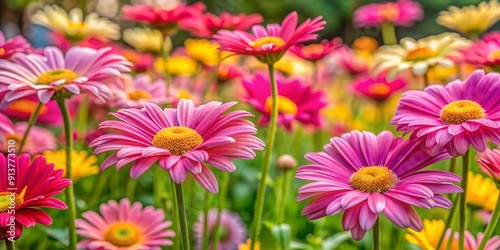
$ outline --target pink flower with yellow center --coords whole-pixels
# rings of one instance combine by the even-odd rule
[[[123,72],[129,71],[131,64],[125,60],[122,56],[115,54],[109,52],[109,49],[101,49],[97,50],[88,48],[77,47],[73,47],[64,55],[58,48],[52,47],[48,47],[43,50],[43,55],[31,54],[17,54],[12,57],[10,61],[0,59],[0,78],[2,78],[0,85],[0,93],[7,91],[0,105],[5,108],[12,102],[25,97],[37,96],[42,103],[48,103],[51,99],[60,98],[64,98],[79,94],[83,92],[90,94],[103,101],[110,97],[110,89],[102,82],[112,80],[117,77]]]
[[[244,14],[238,14],[236,15],[228,12],[224,12],[219,15],[215,15],[211,13],[206,13],[192,17],[194,18],[185,19],[180,22],[180,27],[195,36],[203,38],[210,38],[220,30],[248,30],[251,26],[262,23],[263,17],[259,14],[252,14],[248,15]]]
[[[278,103],[278,123],[288,129],[291,129],[293,121],[298,121],[305,125],[311,125],[317,127],[321,126],[321,122],[319,113],[320,109],[326,106],[324,99],[324,93],[321,91],[313,91],[310,85],[306,85],[299,79],[294,79],[286,80],[282,75],[277,75]],[[263,114],[259,121],[262,124],[269,123],[271,110],[273,102],[271,96],[270,85],[270,81],[268,76],[264,74],[256,74],[255,76],[243,79],[242,83],[248,95],[244,97],[245,101],[255,108],[255,109]]]
[[[500,144],[500,99],[496,97],[500,96],[500,74],[496,73],[485,74],[483,70],[477,70],[464,81],[456,80],[446,85],[433,85],[426,88],[422,91],[414,90],[405,92],[400,100],[394,117],[390,123],[397,126],[397,130],[406,133],[412,133],[411,138],[423,140],[430,154],[435,154],[440,152],[444,149],[454,157],[464,155],[471,146],[479,152],[486,151],[487,138],[496,144]]]
[[[71,181],[62,177],[63,170],[54,170],[54,165],[46,163],[45,157],[37,157],[31,163],[29,154],[24,154],[18,157],[7,157],[0,153],[0,176],[3,176],[6,180],[0,183],[0,241],[12,237],[17,240],[21,235],[23,227],[32,227],[39,223],[45,225],[52,225],[52,218],[45,212],[39,208],[44,208],[67,209],[66,204],[58,199],[51,197],[61,193],[71,182]],[[7,181],[7,177],[12,165],[15,165],[16,173],[16,178],[13,186]],[[8,212],[12,209],[15,210],[15,235],[10,235],[10,219],[13,213]],[[11,199],[15,199],[13,204]]]
[[[167,99],[165,89],[165,83],[161,78],[153,82],[149,75],[143,74],[139,74],[134,77],[130,75],[124,75],[121,79],[120,84],[116,90],[114,88],[113,90],[116,97],[116,106],[125,108],[132,107],[138,108],[143,106],[145,103],[152,102],[156,104],[161,105],[167,103]]]
[[[321,21],[322,17],[317,17],[312,20],[308,19],[303,23],[297,27],[298,17],[297,12],[292,12],[284,19],[281,25],[277,24],[270,24],[265,27],[260,25],[254,25],[252,28],[252,34],[242,31],[235,31],[221,30],[214,36],[215,42],[221,45],[220,50],[233,52],[237,54],[251,55],[256,57],[264,63],[271,64],[277,62],[290,47],[296,44],[313,40],[317,38],[316,32],[323,29],[326,23],[325,21]]]
[[[3,32],[0,31],[0,59],[9,59],[14,53],[21,52],[28,52],[32,49],[30,45],[23,36],[17,36],[11,39],[7,40],[6,39],[3,33]]]
[[[453,204],[441,194],[462,192],[461,188],[452,184],[461,180],[460,176],[445,171],[431,170],[420,171],[425,167],[450,157],[447,153],[443,152],[434,156],[428,155],[425,149],[412,141],[394,137],[391,132],[385,131],[377,135],[370,132],[353,131],[342,136],[333,138],[324,148],[324,152],[306,154],[305,158],[313,163],[298,168],[296,178],[312,182],[299,188],[298,201],[314,198],[302,209],[302,215],[307,215],[309,220],[318,219],[325,216],[332,216],[344,211],[342,221],[343,229],[351,231],[352,237],[356,240],[362,239],[367,231],[372,228],[382,212],[392,223],[401,228],[411,228],[419,232],[423,228],[422,221],[413,206],[429,209],[435,207],[450,208]]]
[[[500,66],[500,31],[496,31],[485,35],[482,39],[477,41],[470,46],[462,50],[463,58],[465,61],[469,63],[479,67],[490,66]]]
[[[424,18],[422,7],[417,1],[407,0],[399,0],[395,2],[374,3],[365,5],[358,8],[353,15],[353,22],[355,27],[381,27],[385,23],[390,23],[397,26],[405,26],[407,27],[412,26],[415,21],[420,20]]]
[[[206,189],[214,194],[218,192],[217,180],[212,172],[204,163],[208,164],[223,171],[232,172],[236,170],[236,166],[230,159],[252,159],[256,156],[254,151],[263,149],[264,144],[261,140],[254,136],[257,132],[253,124],[243,118],[253,116],[249,112],[238,110],[224,115],[222,114],[236,103],[228,103],[212,102],[196,107],[191,100],[181,99],[176,108],[160,109],[157,105],[150,103],[144,104],[144,109],[123,109],[111,114],[119,120],[103,121],[98,128],[118,131],[120,133],[111,133],[100,136],[91,143],[90,147],[96,147],[94,154],[110,151],[117,151],[104,161],[101,166],[101,171],[116,163],[117,170],[129,163],[133,162],[130,174],[135,178],[141,175],[158,161],[161,168],[169,172],[175,183],[182,183],[186,179],[188,172]]]
[[[337,49],[341,47],[342,38],[336,38],[329,41],[324,39],[320,44],[300,45],[291,46],[290,51],[297,56],[305,60],[313,61],[314,62],[322,59]]]
[[[77,234],[85,238],[77,244],[78,249],[95,250],[117,250],[121,249],[140,250],[144,249],[153,250],[162,250],[161,246],[170,246],[174,243],[169,239],[175,236],[175,232],[167,229],[173,224],[169,221],[165,221],[165,215],[163,210],[148,206],[143,208],[142,204],[138,202],[132,204],[126,197],[118,203],[112,200],[100,206],[100,215],[92,211],[87,211],[82,214],[83,219],[76,219]]]
[[[236,249],[238,245],[246,240],[246,229],[239,215],[226,210],[224,210],[220,213],[219,240],[218,250],[232,250]],[[211,209],[208,213],[209,249],[214,249],[213,244],[213,240],[215,236],[215,227],[218,215],[219,214],[217,209]],[[202,213],[199,214],[198,220],[193,227],[197,249],[202,249],[204,230],[204,217]]]
[[[476,160],[479,164],[480,169],[485,173],[491,177],[499,186],[500,182],[500,150],[498,149],[492,149],[494,150],[487,149],[476,158]]]
[[[380,75],[377,77],[363,76],[356,79],[352,86],[353,91],[358,94],[365,96],[378,101],[384,101],[397,91],[402,89],[406,87],[407,83],[403,78],[397,78],[391,81],[389,81],[385,76]]]

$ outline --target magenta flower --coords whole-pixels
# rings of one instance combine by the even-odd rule
[[[12,237],[17,240],[21,235],[23,227],[32,227],[39,223],[45,225],[52,225],[52,218],[45,212],[39,208],[67,209],[67,205],[58,199],[52,197],[62,192],[71,182],[70,180],[62,177],[64,170],[54,170],[54,165],[46,163],[45,157],[37,157],[30,163],[30,156],[26,154],[16,157],[7,157],[0,153],[0,176],[4,177],[5,181],[0,182],[0,240]],[[14,192],[15,206],[15,235],[9,234],[12,213],[9,213],[11,201],[11,192]],[[15,164],[16,174],[15,186],[11,186],[9,181],[7,183],[8,170],[11,164]]]
[[[498,149],[492,149],[494,150],[487,149],[482,153],[477,156],[476,160],[479,164],[480,169],[485,173],[491,177],[495,182],[500,183],[500,150]]]
[[[150,5],[141,4],[133,5],[125,5],[121,8],[125,19],[132,20],[137,22],[149,24],[155,26],[173,26],[169,28],[173,28],[179,24],[179,22],[185,19],[194,17],[202,14],[205,8],[204,4],[198,3],[189,6],[185,4],[181,4],[174,6],[170,8],[166,8]]]
[[[442,171],[432,170],[418,171],[432,164],[451,157],[443,152],[431,157],[419,144],[412,141],[393,137],[391,132],[386,131],[376,135],[370,132],[354,131],[332,139],[324,148],[325,152],[313,153],[308,153],[305,158],[313,164],[299,167],[295,178],[312,181],[299,189],[299,195],[297,201],[313,198],[302,210],[302,214],[307,216],[311,220],[334,215],[344,211],[342,222],[343,230],[350,230],[352,237],[356,240],[362,239],[367,230],[371,229],[381,212],[400,229],[409,227],[417,231],[422,229],[422,222],[412,205],[428,209],[433,207],[450,208],[453,203],[439,194],[462,192],[461,188],[452,184],[461,180],[458,175]]]
[[[42,103],[46,103],[53,98],[67,97],[84,92],[88,93],[104,101],[110,97],[110,92],[107,86],[102,82],[118,77],[123,72],[129,71],[131,64],[120,55],[109,53],[109,49],[104,49],[96,50],[88,48],[76,47],[69,49],[65,56],[58,48],[52,47],[48,47],[43,50],[43,55],[31,54],[17,54],[12,57],[10,61],[4,60],[0,60],[0,77],[2,80],[0,84],[0,93],[8,91],[2,100],[0,106],[4,108],[10,103],[24,97],[38,96],[38,98]]]
[[[463,58],[465,61],[469,63],[479,67],[490,66],[500,66],[500,31],[496,31],[485,35],[482,39],[477,41],[470,46],[462,50]]]
[[[139,74],[135,76],[124,75],[119,82],[118,88],[111,90],[116,98],[114,107],[115,106],[128,108],[129,107],[141,108],[145,103],[152,102],[159,105],[167,103],[167,100],[164,80],[160,79],[153,81],[149,75],[143,74]]]
[[[384,101],[396,92],[406,87],[407,83],[403,78],[397,78],[391,81],[390,81],[383,75],[376,76],[378,77],[364,76],[360,77],[355,80],[352,86],[352,90],[356,93],[370,98],[379,101]]]
[[[0,114],[1,113],[13,119],[28,120],[31,115],[35,109],[38,103],[38,99],[35,95],[31,97],[28,97],[19,99],[13,102],[4,110],[0,110]],[[54,101],[50,101],[47,103],[42,105],[37,120],[37,122],[44,124],[61,125],[63,122],[62,116],[56,102]],[[73,106],[70,106],[70,111],[72,114],[76,112]]]
[[[407,27],[412,26],[415,21],[420,20],[424,18],[422,7],[417,1],[407,0],[398,0],[395,2],[373,3],[361,6],[353,13],[353,22],[355,27],[381,27],[383,23],[390,23],[397,26],[405,26]]]
[[[141,175],[157,161],[162,169],[169,171],[170,175],[175,182],[180,184],[186,179],[188,171],[205,189],[213,193],[218,193],[218,186],[217,181],[211,170],[204,164],[205,162],[221,170],[229,172],[235,171],[236,166],[230,159],[252,159],[256,156],[254,151],[263,149],[264,144],[261,140],[254,136],[257,132],[253,124],[243,118],[253,115],[245,111],[234,111],[224,115],[222,114],[236,103],[230,103],[210,102],[195,108],[191,100],[183,99],[178,102],[177,108],[160,109],[157,105],[151,103],[145,104],[143,109],[123,109],[111,114],[119,120],[103,121],[98,128],[118,131],[121,133],[113,133],[100,136],[91,143],[90,147],[97,147],[93,153],[97,154],[108,151],[118,150],[101,164],[101,171],[116,163],[117,170],[129,163],[133,162],[130,174],[135,178]]]
[[[195,36],[205,38],[210,38],[219,31],[224,29],[227,30],[248,30],[252,26],[263,22],[263,17],[259,14],[252,14],[248,15],[244,14],[237,14],[237,15],[230,13],[224,12],[219,15],[215,15],[211,13],[206,13],[198,15],[192,18],[182,20],[180,23],[180,27]]]
[[[175,233],[167,228],[173,224],[169,221],[165,221],[165,215],[163,210],[148,206],[144,208],[140,202],[131,203],[126,197],[118,203],[112,200],[100,206],[100,215],[92,211],[87,211],[82,214],[83,219],[76,219],[77,234],[85,238],[77,244],[78,249],[95,250],[143,249],[156,250],[162,250],[161,246],[170,246],[174,243],[166,237],[174,237]]]
[[[430,154],[435,154],[444,149],[454,157],[465,154],[471,144],[479,152],[486,151],[486,138],[497,144],[500,144],[500,99],[496,97],[500,95],[500,74],[492,73],[485,75],[484,71],[477,70],[464,81],[456,80],[444,86],[440,85],[433,85],[426,88],[422,91],[406,91],[400,100],[394,117],[390,123],[397,126],[397,130],[407,133],[412,133],[411,138],[424,140]]]
[[[290,51],[300,58],[314,62],[322,59],[337,49],[341,48],[342,38],[336,38],[329,41],[324,39],[320,44],[300,45],[291,46]]]
[[[319,113],[320,109],[326,106],[324,94],[322,91],[313,91],[310,85],[306,85],[299,79],[293,79],[287,80],[282,76],[278,75],[276,80],[278,91],[278,123],[290,130],[293,121],[298,121],[305,125],[312,125],[317,127],[321,126],[321,122]],[[269,77],[264,74],[257,74],[250,78],[245,78],[242,82],[243,86],[246,90],[247,94],[244,98],[250,105],[263,114],[259,121],[262,125],[269,122],[273,102],[271,97],[270,82]]]
[[[259,60],[265,63],[270,64],[277,62],[290,47],[296,44],[313,40],[317,38],[316,32],[323,29],[326,23],[325,21],[321,21],[322,17],[318,17],[312,20],[308,19],[297,28],[298,16],[296,12],[291,12],[284,20],[281,25],[277,24],[270,24],[265,27],[260,25],[256,25],[252,27],[252,34],[240,30],[235,31],[221,30],[214,37],[215,41],[221,45],[220,50],[233,52],[237,54],[250,55],[256,56]]]
[[[246,228],[238,214],[223,210],[221,214],[219,232],[219,244],[217,250],[230,250],[237,249],[238,245],[246,240]],[[202,213],[200,213],[198,220],[193,227],[196,243],[196,249],[202,249],[203,237],[204,233],[203,229],[204,221],[204,217]],[[208,214],[209,249],[213,249],[213,239],[215,232],[215,226],[218,214],[218,209],[211,209]]]
[[[0,30],[0,59],[8,59],[14,54],[18,52],[28,52],[32,49],[30,45],[23,36],[20,36],[20,35],[8,40],[6,40],[4,34]]]

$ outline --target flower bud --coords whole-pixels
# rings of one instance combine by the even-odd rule
[[[279,169],[284,170],[289,170],[297,167],[297,163],[296,159],[292,156],[288,154],[283,154],[285,155],[281,155],[277,160],[277,165]]]

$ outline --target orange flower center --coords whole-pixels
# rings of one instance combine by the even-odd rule
[[[0,213],[8,212],[9,210],[13,210],[16,206],[21,205],[24,201],[24,196],[26,192],[27,186],[22,190],[20,194],[8,192],[0,192]]]
[[[5,53],[5,49],[4,48],[0,48],[0,55],[3,55]]]
[[[394,21],[395,21],[399,18],[400,12],[398,7],[397,4],[393,3],[387,3],[383,5],[379,11],[379,15],[381,16],[383,20]]]
[[[432,57],[436,55],[436,52],[431,49],[427,47],[420,47],[422,48],[417,48],[412,50],[409,52],[408,53],[405,58],[406,61],[422,61]]]
[[[285,44],[284,40],[279,37],[271,36],[267,36],[269,37],[263,37],[256,40],[252,43],[251,42],[251,46],[263,49],[264,50],[273,49],[271,48],[279,47]]]
[[[378,46],[378,43],[374,38],[370,37],[364,36],[359,38],[358,38],[354,41],[353,46],[354,49],[356,50],[367,51],[371,51],[375,50]]]
[[[286,97],[282,96],[278,96],[277,100],[277,104],[279,113],[286,114],[294,115],[298,113],[298,108],[296,104],[291,100]],[[265,111],[271,114],[273,102],[272,97],[268,97],[266,100],[265,105]]]
[[[391,92],[389,86],[386,85],[388,84],[381,83],[374,83],[368,87],[368,93],[370,93],[372,95],[386,95]]]
[[[349,180],[349,184],[354,188],[360,191],[365,192],[377,192],[382,193],[394,187],[398,181],[397,176],[390,170],[386,167],[382,166],[370,166],[368,167],[363,167],[353,174],[351,176]]]
[[[185,127],[175,126],[162,129],[154,136],[152,143],[155,147],[169,150],[170,153],[174,155],[182,155],[190,151],[203,143],[204,141],[200,134],[198,134],[195,130]]]
[[[134,90],[127,93],[127,97],[132,100],[137,101],[143,99],[147,100],[151,98],[150,94],[146,91],[142,90]]]
[[[481,105],[476,102],[468,100],[461,100],[459,101],[455,101],[448,104],[441,109],[440,117],[443,122],[449,124],[460,124],[469,120],[473,119],[477,119],[484,118],[485,114],[484,110]]]
[[[40,76],[39,77],[37,83],[41,85],[49,85],[56,81],[64,79],[65,80],[64,84],[68,83],[72,81],[78,77],[75,72],[65,69],[58,69],[56,70],[51,70],[44,73]]]
[[[6,141],[10,140],[14,140],[17,144],[18,143],[22,141],[22,136],[18,134],[6,134],[5,137]]]
[[[131,223],[127,222],[123,222],[119,221],[111,225],[106,231],[104,235],[104,239],[114,245],[120,247],[129,247],[134,245],[140,242],[142,236],[140,231],[137,226]]]
[[[490,60],[492,60],[499,59],[500,57],[500,50],[498,50],[490,54]]]
[[[304,46],[302,49],[302,53],[304,53],[306,55],[312,55],[321,54],[324,50],[324,46],[321,44],[312,44],[310,45]]]
[[[37,103],[33,101],[21,99],[12,103],[8,108],[12,110],[24,113],[32,113],[35,109],[37,105]],[[40,108],[39,114],[46,114],[48,109],[46,105],[42,105],[41,110]]]

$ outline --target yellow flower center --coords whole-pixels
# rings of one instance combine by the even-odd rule
[[[151,96],[150,95],[147,91],[141,90],[138,89],[138,90],[131,91],[127,93],[127,97],[132,100],[137,101],[143,99],[147,100],[150,99]]]
[[[387,3],[383,5],[383,6],[380,10],[379,14],[382,18],[384,20],[394,21],[398,19],[400,14],[399,8],[398,8],[397,4],[393,3]]]
[[[279,47],[285,44],[284,40],[279,37],[271,36],[267,36],[269,37],[263,37],[256,40],[251,44],[253,47],[257,47],[265,50],[268,49],[275,47]]]
[[[174,155],[182,155],[190,151],[203,143],[204,141],[200,134],[198,134],[195,130],[185,127],[175,126],[162,129],[155,135],[152,142],[153,146],[169,150],[170,153]]]
[[[500,50],[498,50],[490,54],[490,60],[492,60],[499,59],[500,57]]]
[[[374,50],[378,47],[378,43],[374,38],[365,36],[363,36],[361,37],[356,39],[352,45],[355,50],[365,51],[369,51],[369,52]]]
[[[13,209],[17,206],[22,204],[24,201],[24,196],[26,192],[27,186],[22,190],[23,191],[19,194],[15,193],[13,194],[10,192],[0,192],[0,213],[8,212],[9,210]]]
[[[109,227],[105,232],[104,239],[114,245],[120,247],[129,247],[140,242],[141,237],[141,233],[136,225],[128,222],[116,222]]]
[[[349,180],[349,184],[354,188],[360,191],[367,192],[378,192],[382,193],[394,187],[398,180],[397,176],[390,170],[386,167],[382,166],[370,166],[368,167],[363,167],[353,174],[351,176]]]
[[[440,117],[443,122],[449,124],[460,124],[469,120],[474,119],[478,119],[483,118],[485,114],[484,110],[481,105],[473,101],[467,100],[461,100],[459,101],[455,101],[448,104],[441,109]]]
[[[188,90],[184,90],[182,89],[178,91],[177,97],[180,99],[192,99],[192,95]]]
[[[433,50],[427,47],[420,47],[422,48],[417,48],[410,51],[408,53],[405,58],[406,61],[422,61],[432,57],[436,55],[436,52]]]
[[[54,82],[63,79],[65,79],[65,84],[70,82],[79,77],[73,71],[65,69],[58,69],[56,70],[51,70],[44,73],[40,76],[39,77],[37,83],[41,85],[49,85]]]
[[[22,136],[18,134],[6,134],[5,137],[6,141],[13,140],[18,143],[22,141]]]
[[[385,95],[389,93],[390,93],[390,88],[386,84],[380,83],[374,83],[368,87],[368,92],[373,95]]]
[[[297,105],[291,100],[286,97],[282,96],[278,96],[277,100],[277,104],[279,113],[286,114],[294,115],[297,114],[298,110]],[[270,113],[272,111],[272,107],[273,103],[272,97],[268,97],[266,100],[265,105],[265,111]]]
[[[5,49],[4,48],[0,48],[0,55],[3,55],[5,53]]]

